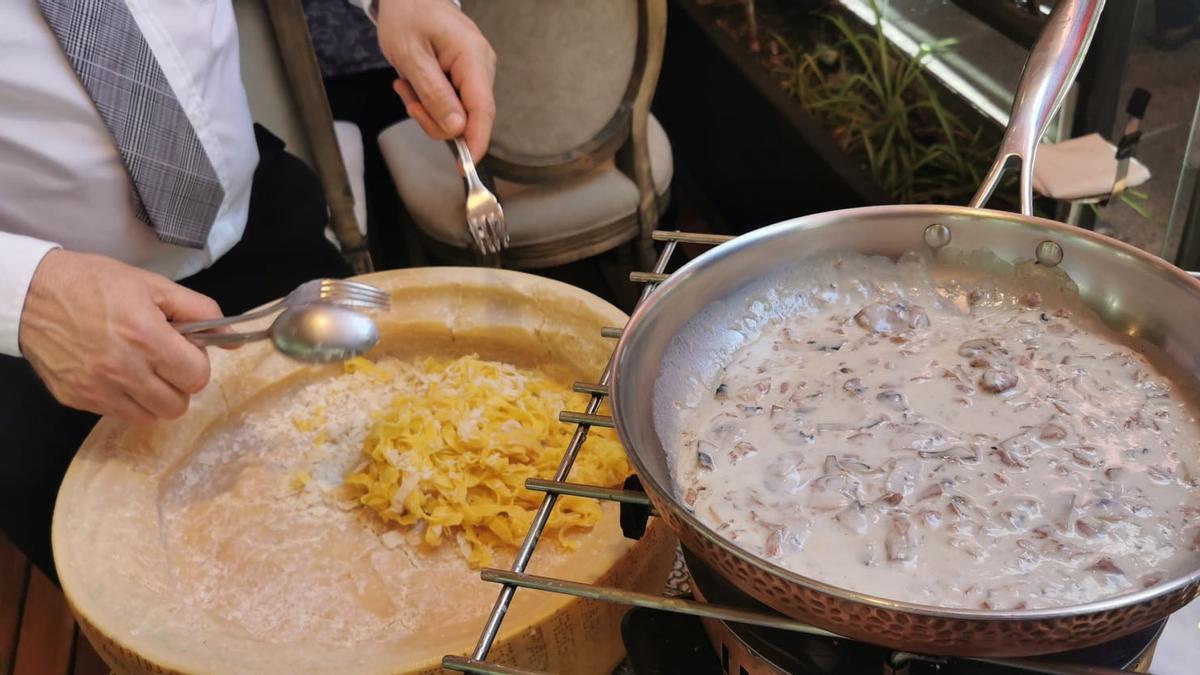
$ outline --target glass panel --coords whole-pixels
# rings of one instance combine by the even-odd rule
[[[1196,20],[1199,0],[1108,0],[1107,16],[1122,8],[1134,25],[1112,25],[1107,43],[1102,31],[1092,46],[1093,55],[1104,49],[1108,55],[1089,95],[1076,85],[1045,140],[1050,143],[1072,138],[1071,127],[1088,126],[1086,120],[1112,122],[1112,127],[1098,130],[1116,144],[1127,122],[1126,106],[1136,87],[1149,90],[1151,97],[1134,157],[1150,171],[1150,180],[1103,207],[1094,202],[1063,203],[1058,216],[1075,223],[1083,223],[1171,260],[1187,255],[1200,267],[1200,231],[1186,237],[1191,253],[1179,249],[1188,227],[1200,228],[1200,199],[1194,198],[1200,154],[1194,132],[1200,88],[1200,28]],[[998,125],[1006,124],[1015,86],[1030,45],[1055,2],[1048,0],[881,0],[876,4],[884,10],[886,36],[905,52],[914,53],[919,45],[953,37],[958,42],[950,50],[930,58],[928,72]],[[1156,11],[1169,18],[1172,10],[1180,17],[1174,26],[1183,37],[1170,50],[1157,43]],[[869,22],[874,15],[873,0],[835,0],[838,5]],[[1080,97],[1095,96],[1108,85],[1107,101],[1081,101]],[[1104,78],[1121,78],[1119,84]],[[1126,3],[1136,3],[1136,13]]]
[[[1193,0],[1144,0],[1139,2],[1132,42],[1126,60],[1126,70],[1121,92],[1118,126],[1123,127],[1126,120],[1125,108],[1135,88],[1140,87],[1150,92],[1151,97],[1141,129],[1142,134],[1134,156],[1149,169],[1151,178],[1136,190],[1145,198],[1133,193],[1131,200],[1138,208],[1131,207],[1129,203],[1113,204],[1103,210],[1095,228],[1171,260],[1176,259],[1195,177],[1191,171],[1185,171],[1185,159],[1192,137],[1200,84],[1200,40],[1193,39],[1172,50],[1157,49],[1149,39],[1156,29],[1155,11],[1162,6],[1188,4]],[[1193,150],[1191,164],[1193,168],[1197,160]]]
[[[874,22],[875,5],[883,11],[885,35],[898,47],[910,55],[915,54],[920,44],[931,44],[951,38],[957,43],[944,52],[930,56],[926,61],[927,71],[1001,128],[1007,124],[1017,82],[1029,51],[1018,39],[1022,35],[1008,35],[987,19],[993,13],[1011,15],[1007,9],[995,10],[1002,2],[986,0],[985,11],[971,11],[972,0],[895,0],[874,2],[870,0],[838,0],[839,4],[866,22]],[[1075,93],[1074,87],[1059,117],[1070,120]],[[1060,125],[1056,120],[1047,133],[1047,141],[1052,142],[1061,135]],[[1041,16],[1034,16],[1025,30],[1036,31],[1040,26]],[[1051,6],[1043,4],[1047,13]]]

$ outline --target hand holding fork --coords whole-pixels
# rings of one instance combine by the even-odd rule
[[[490,255],[498,253],[509,244],[509,239],[503,211],[496,198],[483,184],[479,177],[468,148],[463,138],[457,137],[454,141],[468,186],[466,209],[468,229],[477,249],[484,255]]]
[[[302,284],[282,299],[268,306],[235,316],[203,321],[186,322],[172,324],[179,332],[202,343],[229,344],[232,338],[227,334],[210,332],[216,329],[268,316],[291,307],[309,304],[327,304],[345,308],[369,310],[386,310],[390,308],[390,296],[386,291],[364,283],[337,279],[316,279]]]

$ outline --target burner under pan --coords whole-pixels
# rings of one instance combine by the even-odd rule
[[[664,675],[680,673],[744,675],[786,673],[833,675],[858,675],[866,673],[951,674],[992,675],[1019,672],[1006,667],[970,661],[951,660],[943,663],[914,659],[897,669],[891,665],[892,650],[853,641],[810,636],[783,630],[705,620],[655,610],[635,609],[628,614],[622,627],[630,663],[636,675]],[[1076,666],[1089,666],[1145,672],[1164,622],[1111,642],[1070,652],[1039,657],[1039,661]],[[774,614],[773,610],[749,597],[696,558],[684,552],[695,595],[714,603]]]

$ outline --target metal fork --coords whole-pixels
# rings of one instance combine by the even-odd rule
[[[180,322],[171,324],[182,334],[190,334],[202,332],[268,316],[292,305],[320,302],[351,308],[386,310],[390,308],[390,295],[385,291],[365,283],[336,279],[316,279],[303,283],[282,299],[266,307],[231,317],[191,322]]]
[[[492,255],[498,253],[509,244],[509,239],[503,211],[496,198],[483,184],[477,173],[475,165],[468,148],[463,138],[459,137],[453,140],[468,183],[466,207],[468,230],[479,251],[485,255]]]

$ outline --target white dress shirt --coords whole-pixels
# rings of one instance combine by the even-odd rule
[[[252,179],[258,156],[250,111],[240,73],[238,37],[231,0],[125,0],[190,120],[226,192],[203,250],[160,243],[153,229],[135,217],[132,185],[112,137],[33,0],[0,0],[0,170],[0,354],[19,355],[18,336],[20,317],[31,278],[44,255],[53,248],[100,253],[178,280],[210,265],[240,240],[246,221]],[[350,0],[361,7],[366,0]]]

